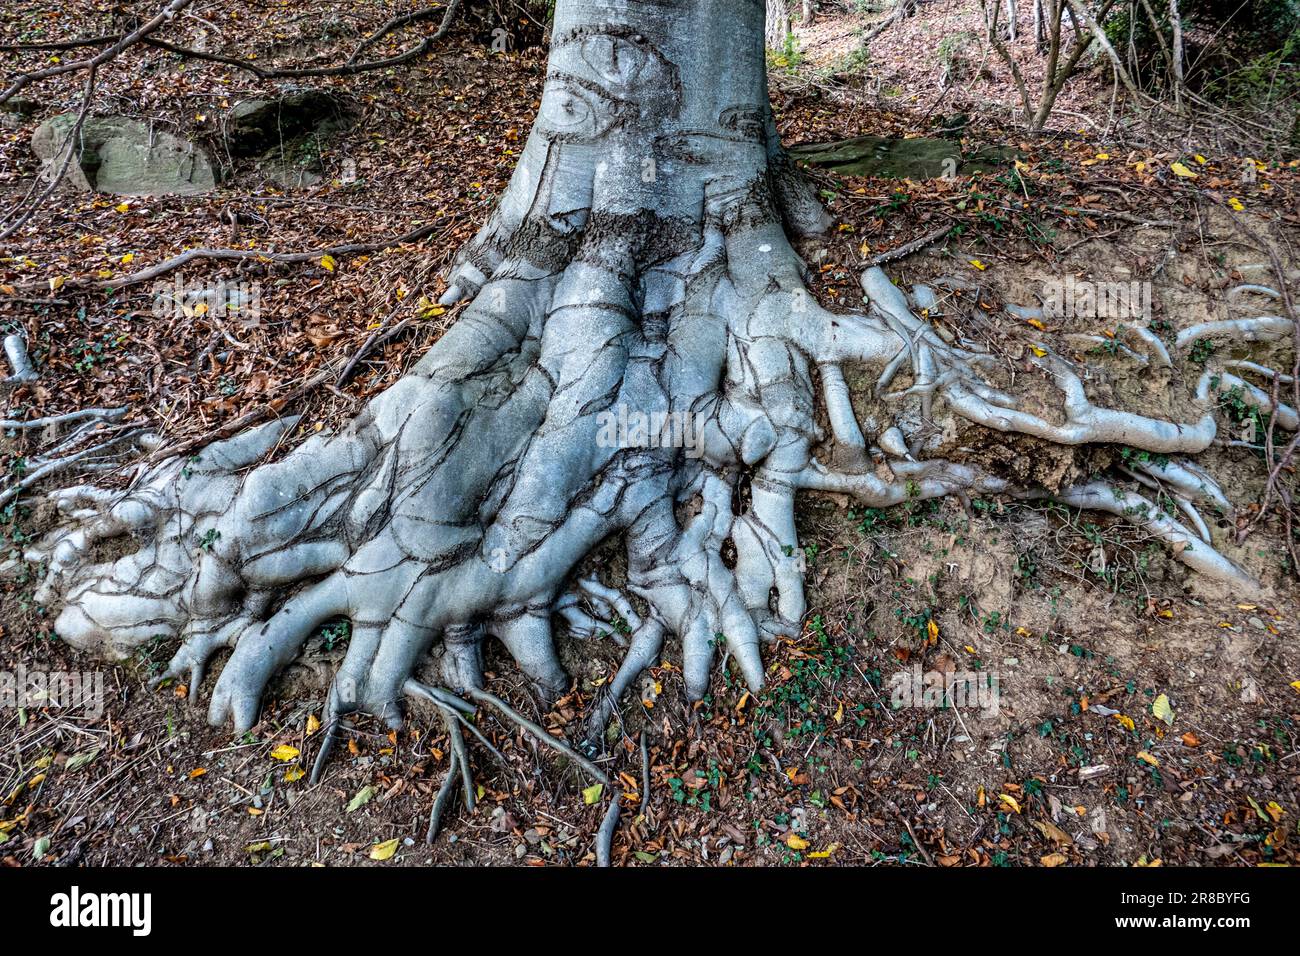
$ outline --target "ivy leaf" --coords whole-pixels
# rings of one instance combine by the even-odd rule
[[[1165,722],[1165,724],[1171,726],[1174,719],[1174,713],[1172,709],[1167,696],[1162,693],[1154,701],[1152,705],[1152,712],[1155,717]]]
[[[351,813],[361,808],[372,800],[376,792],[374,786],[366,786],[359,791],[352,799],[346,807],[346,812]]]
[[[65,770],[70,771],[76,770],[86,765],[95,759],[98,755],[100,751],[100,747],[95,747],[78,754],[69,759],[65,766]]]

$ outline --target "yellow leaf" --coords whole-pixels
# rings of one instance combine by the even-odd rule
[[[1100,152],[1102,153],[1097,153],[1095,158],[1098,160],[1108,160],[1111,158],[1109,153]]]
[[[820,859],[829,858],[833,852],[840,848],[840,844],[836,843],[830,843],[825,850],[816,851],[809,853],[809,858],[814,859]]]
[[[939,635],[939,628],[936,622],[932,619],[927,621],[927,632],[931,641],[935,641]]]
[[[294,764],[287,768],[284,775],[285,782],[294,782],[302,778],[306,775],[304,770],[299,764]]]
[[[977,259],[973,259],[969,261],[971,266],[980,271],[983,271],[988,267],[981,261]]]
[[[999,794],[999,801],[1018,814],[1021,813],[1021,808],[1018,802],[1013,797],[1008,794]]]
[[[129,211],[130,207],[128,203],[124,202],[119,204],[114,207],[117,212],[121,213],[125,213]]]
[[[326,254],[321,257],[320,264],[327,272],[334,272],[337,264],[335,259],[330,254]]]
[[[66,282],[66,277],[59,276],[49,280],[49,285],[52,292],[58,292]]]
[[[313,734],[318,731],[321,725],[320,719],[313,714],[308,717],[306,724],[306,733],[309,735]]]
[[[286,762],[296,759],[300,755],[300,751],[296,748],[287,744],[282,744],[271,751],[270,756],[275,759]]]
[[[1187,178],[1194,179],[1198,177],[1198,174],[1194,172],[1185,165],[1181,163],[1175,162],[1170,167],[1171,171],[1177,176],[1181,178]]]
[[[1046,350],[1036,346],[1031,346],[1031,350],[1035,356],[1039,357],[1043,357],[1047,354]]]
[[[1174,718],[1174,713],[1166,695],[1162,693],[1155,700],[1152,705],[1152,713],[1156,718],[1161,720],[1167,725],[1172,725]]]
[[[1242,211],[1245,207],[1243,202],[1238,198],[1232,197],[1228,199],[1228,204],[1234,211]]]
[[[1207,159],[1203,156],[1199,154],[1195,154],[1194,158],[1199,164],[1204,165],[1207,163]]]
[[[1114,716],[1116,720],[1122,724],[1127,730],[1132,731],[1135,729],[1134,721],[1130,718],[1123,714],[1115,714]]]
[[[807,849],[810,843],[794,833],[790,833],[786,840],[786,844],[791,850],[800,851]]]
[[[208,772],[206,768],[196,768],[189,773],[189,779],[195,779],[204,775]]]
[[[1064,855],[1060,853],[1054,853],[1041,857],[1040,862],[1044,867],[1056,867],[1068,862],[1068,858]]]
[[[1267,823],[1270,818],[1265,813],[1256,800],[1252,796],[1247,795],[1246,799],[1259,818]]]
[[[582,793],[585,805],[593,805],[599,801],[603,792],[603,784],[598,783],[584,789]]]
[[[1045,837],[1051,840],[1058,846],[1067,846],[1072,845],[1073,841],[1069,834],[1064,831],[1054,823],[1049,820],[1047,821],[1033,821],[1032,825]]]
[[[399,845],[399,839],[395,838],[378,844],[373,847],[369,855],[372,860],[381,861],[386,861],[393,857]]]
[[[836,724],[842,723],[844,709],[842,700],[838,706],[833,718]]]
[[[1153,755],[1147,751],[1144,750],[1137,753],[1137,758],[1151,766],[1156,767],[1160,766],[1159,760]]]
[[[130,264],[134,259],[134,253],[129,253],[122,256],[119,260],[121,264]]]
[[[1289,686],[1298,692],[1300,692],[1300,680],[1290,682]]]
[[[1041,331],[1045,331],[1045,324],[1040,320],[1036,318],[1026,319],[1026,323]]]

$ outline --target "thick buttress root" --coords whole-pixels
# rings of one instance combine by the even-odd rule
[[[1043,417],[999,376],[1000,362],[978,342],[943,334],[928,320],[935,293],[920,286],[909,297],[876,268],[863,275],[864,312],[832,315],[806,291],[803,263],[785,237],[816,223],[776,140],[763,74],[761,5],[740,5],[728,32],[703,29],[714,3],[616,5],[647,20],[637,28],[581,22],[582,0],[560,3],[542,111],[499,209],[456,260],[445,299],[472,299],[458,321],[401,380],[337,434],[315,434],[270,463],[258,464],[290,441],[296,423],[287,419],[141,471],[125,492],[67,491],[67,521],[32,553],[50,567],[39,601],[62,606],[54,630],[75,645],[119,658],[156,637],[181,640],[164,678],[189,681],[196,700],[211,656],[230,649],[210,697],[209,720],[243,731],[256,724],[265,688],[323,624],[346,618],[352,638],[328,694],[318,778],[351,713],[370,712],[397,726],[410,695],[438,707],[452,741],[452,771],[436,799],[430,829],[435,833],[458,784],[471,805],[465,697],[536,731],[483,687],[483,642],[499,640],[542,697],[553,700],[570,684],[552,642],[556,621],[581,638],[606,634],[626,648],[625,660],[592,712],[588,736],[595,741],[636,677],[675,640],[690,698],[706,693],[716,650],[725,650],[754,691],[763,685],[762,642],[802,629],[806,602],[794,504],[800,490],[845,493],[874,508],[951,494],[1052,498],[1143,523],[1195,570],[1253,589],[1254,580],[1215,549],[1206,506],[1230,516],[1228,496],[1188,459],[1215,439],[1214,391],[1229,385],[1283,428],[1297,428],[1296,413],[1247,380],[1270,370],[1240,360],[1201,377],[1196,420],[1179,423],[1100,406],[1087,394],[1088,370],[1066,342],[1036,341],[1020,375],[1056,397],[1058,413]],[[1063,445],[1120,444],[1158,456],[1117,476],[1171,497],[1183,518],[1117,504],[1122,488],[1101,477],[1058,489],[1027,486],[962,462],[952,435],[973,425]],[[1264,316],[1204,327],[1196,335],[1250,341],[1283,336],[1291,324]],[[617,589],[579,566],[609,538],[625,541],[628,573]],[[850,362],[876,379],[877,415],[859,418],[842,369]],[[1169,367],[1170,349],[1145,331],[1122,343],[1119,359]],[[681,82],[680,64],[732,63],[720,82],[697,89]],[[440,655],[440,691],[412,679],[431,653]],[[699,18],[699,30],[682,29],[681,16]]]

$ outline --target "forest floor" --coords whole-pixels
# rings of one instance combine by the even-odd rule
[[[924,866],[1292,863],[1300,843],[1300,597],[1278,519],[1267,519],[1239,545],[1227,520],[1214,527],[1216,545],[1262,578],[1265,598],[1248,599],[1194,580],[1158,542],[1122,523],[1045,505],[944,501],[875,512],[832,497],[803,499],[798,520],[810,571],[807,631],[766,651],[770,687],[753,696],[724,667],[705,701],[688,708],[671,647],[610,730],[611,766],[627,805],[614,862],[633,865],[898,863]],[[301,190],[275,187],[249,161],[235,161],[217,191],[199,197],[131,198],[62,191],[44,204],[0,257],[0,328],[25,331],[41,378],[9,393],[8,419],[117,405],[170,442],[199,440],[251,415],[302,414],[298,436],[336,427],[413,364],[457,314],[431,306],[442,290],[441,267],[483,220],[506,183],[541,95],[545,50],[493,53],[489,38],[462,26],[418,64],[314,83],[353,101],[360,119],[320,148],[321,182]],[[971,31],[961,5],[939,1],[854,54],[858,18],[821,19],[771,64],[778,121],[786,143],[823,143],[866,134],[960,137],[962,152],[1009,145],[1020,158],[987,175],[882,180],[810,170],[838,224],[830,240],[805,249],[819,298],[831,309],[859,305],[858,278],[867,260],[947,226],[948,236],[884,268],[900,286],[956,274],[974,288],[944,301],[943,321],[973,324],[996,350],[1020,355],[1037,333],[1000,306],[1034,303],[1052,277],[1151,282],[1154,318],[1166,332],[1228,314],[1224,293],[1275,247],[1295,267],[1300,163],[1217,151],[1207,138],[1153,147],[1111,120],[1109,76],[1088,73],[1070,84],[1053,132],[1030,139],[1015,127],[1015,89],[995,62],[954,73],[942,39]],[[0,513],[7,562],[0,583],[0,671],[98,671],[107,685],[104,713],[0,708],[0,858],[5,864],[340,865],[369,863],[375,846],[399,841],[385,864],[590,864],[604,801],[552,756],[485,714],[478,719],[508,765],[479,752],[480,808],[455,814],[434,846],[423,844],[424,822],[449,759],[441,726],[419,710],[401,733],[364,721],[315,787],[301,773],[314,755],[324,688],[347,634],[323,631],[269,695],[259,726],[239,740],[203,720],[208,686],[145,688],[174,648],[154,645],[128,663],[105,667],[52,639],[21,550],[50,520],[33,498]],[[101,72],[93,112],[135,116],[190,139],[215,145],[231,105],[276,88],[240,71],[138,47]],[[231,1],[175,28],[180,37],[216,25],[225,51],[281,64],[334,63],[386,16],[304,0],[292,8]],[[553,730],[580,735],[584,710],[620,660],[613,643],[580,643],[560,634],[562,656],[576,684],[545,714],[506,657],[489,659],[491,688]],[[43,83],[28,115],[0,114],[0,207],[25,196],[39,170],[29,142],[39,121],[81,107],[79,77]],[[892,682],[914,672],[992,674],[1001,690],[996,708],[895,708]],[[320,252],[345,243],[380,243],[376,251],[281,264],[249,257],[234,265],[197,260],[181,272],[100,292],[81,283],[119,280],[190,248],[234,248],[261,253]],[[258,321],[206,312],[160,322],[153,307],[179,281],[255,283]],[[0,13],[0,43],[102,33],[100,17],[36,2]],[[1217,448],[1201,458],[1248,519],[1265,485],[1263,459],[1246,449]],[[1159,381],[1115,364],[1107,386],[1129,403],[1189,394],[1201,369],[1183,362]],[[983,450],[1037,475],[1055,450],[1010,441]],[[363,356],[346,382],[300,389],[321,372],[345,369],[371,336],[405,323],[398,334]],[[13,481],[34,438],[4,437],[0,463]],[[49,65],[50,53],[1,53],[7,72]],[[403,247],[381,244],[424,225],[432,235]],[[1115,333],[1083,318],[1050,330]],[[617,572],[613,546],[592,564]]]

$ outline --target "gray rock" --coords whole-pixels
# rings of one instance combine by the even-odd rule
[[[833,143],[812,144],[790,147],[789,152],[794,159],[828,168],[840,175],[871,176],[885,178],[918,180],[966,175],[998,169],[1010,165],[1016,157],[1015,148],[1003,147],[981,149],[969,154],[963,154],[960,142],[951,139],[922,137],[907,139],[869,135]]]
[[[15,114],[21,116],[31,116],[36,114],[39,110],[40,105],[38,101],[32,98],[15,96],[0,105],[0,112]]]
[[[232,155],[239,157],[256,156],[274,148],[286,149],[305,136],[326,137],[347,128],[353,121],[353,111],[347,103],[331,92],[319,90],[299,90],[271,99],[252,99],[239,102],[229,111],[224,132],[226,145]]]
[[[211,190],[216,185],[216,175],[210,160],[201,148],[155,127],[127,117],[91,117],[83,123],[79,137],[79,149],[64,179],[78,189],[136,196],[193,195]],[[76,123],[74,114],[62,114],[42,123],[32,135],[32,150],[43,163],[43,175],[48,178],[57,174],[66,159],[65,144]]]
[[[332,92],[319,90],[299,90],[271,99],[250,99],[236,104],[227,117],[224,134],[226,147],[233,157],[258,157],[257,166],[265,177],[283,188],[293,189],[313,186],[323,178],[322,151],[326,142],[351,125],[355,117],[353,107]]]
[[[15,97],[0,105],[0,128],[18,128],[24,125],[24,121],[39,112],[39,103],[31,99],[20,97]]]

